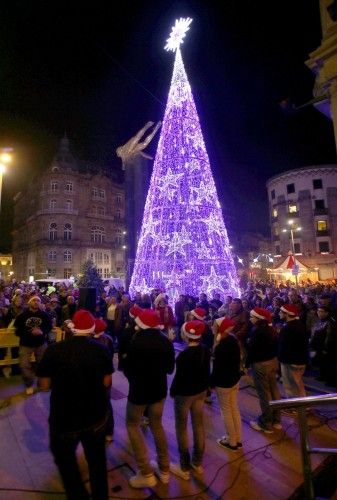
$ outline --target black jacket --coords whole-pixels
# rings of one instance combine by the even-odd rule
[[[305,326],[299,319],[289,321],[281,328],[278,339],[278,358],[281,363],[285,364],[304,365],[307,363],[308,353],[308,339]]]
[[[210,353],[208,348],[201,344],[201,345],[188,347],[177,356],[176,363],[176,371],[170,390],[170,396],[191,396],[199,394],[204,391],[209,387],[210,367]]]
[[[229,388],[234,386],[240,379],[240,348],[237,339],[232,335],[228,335],[227,337],[223,338],[215,348],[214,353],[213,369],[211,376],[211,386],[216,387]]]
[[[166,397],[167,393],[167,374],[173,373],[174,368],[175,356],[173,345],[158,329],[147,329],[137,332],[130,344],[124,364],[124,372],[129,382],[129,390],[128,399],[131,403],[139,405],[147,405],[157,402]]]
[[[16,335],[20,337],[20,345],[28,347],[37,347],[44,344],[46,341],[46,337],[52,328],[52,323],[47,313],[39,310],[33,313],[29,308],[27,310],[18,315],[14,323],[15,331]],[[41,329],[43,333],[42,335],[33,335],[31,332],[34,327],[37,327]]]

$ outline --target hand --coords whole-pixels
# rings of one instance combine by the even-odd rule
[[[31,331],[32,335],[36,336],[38,335],[42,335],[43,333],[41,329],[37,327],[34,328],[33,327]]]

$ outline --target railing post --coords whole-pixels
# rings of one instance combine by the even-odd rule
[[[310,452],[310,448],[308,438],[308,431],[306,409],[305,407],[297,407],[298,415],[298,419],[300,435],[301,446],[302,456],[302,462],[304,481],[304,492],[306,500],[315,500],[314,490],[312,478],[312,474]]]

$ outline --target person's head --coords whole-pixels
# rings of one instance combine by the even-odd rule
[[[193,320],[191,321],[185,322],[182,327],[182,332],[185,339],[190,343],[199,343],[205,330],[205,323],[201,321],[197,320]]]
[[[292,304],[285,304],[281,306],[279,314],[281,319],[288,322],[299,318],[299,312],[298,307]]]
[[[320,320],[324,320],[328,318],[330,314],[330,310],[329,307],[323,305],[319,305],[317,309],[317,315]]]
[[[17,295],[15,295],[12,302],[15,307],[21,307],[23,304],[23,299],[21,295],[19,294]]]
[[[66,301],[67,299],[67,304],[70,305],[74,304],[75,303],[75,299],[73,295],[68,295]]]
[[[289,303],[296,303],[298,300],[298,295],[296,291],[294,290],[290,290],[288,293],[288,297]]]
[[[225,303],[228,305],[233,301],[233,297],[229,295],[227,295]]]
[[[39,296],[35,295],[33,295],[28,301],[28,305],[30,310],[35,312],[39,310],[40,308],[41,300]]]
[[[206,317],[207,313],[207,312],[204,308],[196,307],[191,312],[192,317],[197,320],[202,321],[204,321]]]
[[[121,298],[121,303],[124,305],[128,305],[130,301],[129,295],[127,294],[123,294]]]
[[[247,299],[242,299],[242,305],[243,309],[248,310],[249,308],[249,303]]]
[[[103,320],[99,318],[96,318],[95,321],[95,327],[94,332],[96,335],[100,335],[104,333],[107,327],[107,323]]]
[[[93,315],[88,311],[84,309],[76,311],[73,317],[71,322],[68,322],[68,327],[73,331],[75,335],[89,335],[93,333],[95,329],[95,319]]]
[[[57,296],[56,298],[55,296],[51,298],[50,301],[50,305],[52,309],[54,309],[58,307],[58,301]]]
[[[214,299],[216,300],[220,300],[220,294],[219,293],[215,293],[214,295]]]
[[[284,303],[281,297],[277,296],[273,298],[273,306],[276,307],[280,308],[283,304]]]
[[[159,317],[155,311],[150,309],[145,309],[140,312],[135,318],[136,326],[137,324],[138,329],[146,331],[146,330],[151,329],[161,329],[164,327],[160,323]]]
[[[218,337],[219,335],[221,339],[229,335],[232,331],[235,325],[235,322],[229,318],[221,318],[217,320],[218,328]]]
[[[325,306],[329,307],[331,303],[331,294],[329,293],[324,293],[320,295],[318,302],[320,306]]]
[[[239,313],[242,309],[242,303],[241,299],[235,297],[229,305],[229,312],[230,310],[231,314],[235,314]]]
[[[271,315],[269,311],[263,308],[256,307],[250,311],[250,320],[253,325],[255,325],[260,322],[264,322],[268,324],[271,323]]]
[[[199,296],[199,298],[200,302],[207,301],[207,295],[203,292],[201,292]]]
[[[141,301],[142,297],[142,295],[140,291],[137,291],[135,295],[135,296],[134,300],[137,301]]]

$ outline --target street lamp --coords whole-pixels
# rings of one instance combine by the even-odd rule
[[[281,231],[285,232],[288,232],[288,230],[290,231],[291,237],[292,255],[293,253],[294,264],[293,268],[295,277],[296,288],[298,288],[298,270],[296,264],[295,250],[294,241],[294,230],[296,231],[301,231],[301,227],[297,227],[294,229],[294,221],[292,220],[288,220],[288,224],[290,225],[290,229],[284,229]]]
[[[2,177],[6,170],[6,165],[10,163],[12,159],[11,153],[12,149],[13,148],[0,148],[0,214],[1,212],[1,203],[2,183]]]

